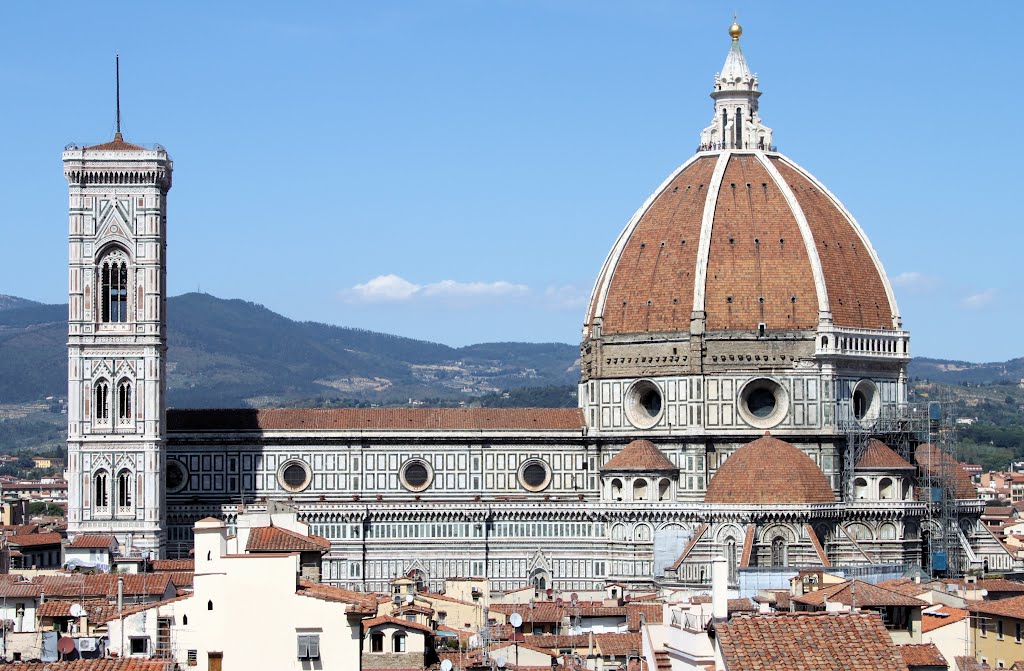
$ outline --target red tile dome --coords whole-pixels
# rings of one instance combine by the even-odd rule
[[[634,215],[607,258],[595,286],[586,319],[586,335],[599,320],[604,335],[690,331],[692,313],[705,313],[707,331],[754,330],[763,322],[769,330],[815,330],[822,315],[830,316],[836,326],[891,330],[899,324],[898,311],[888,279],[866,236],[844,207],[815,178],[780,153],[760,151],[722,150],[700,152],[675,172]]]
[[[780,504],[835,503],[835,496],[827,478],[811,458],[798,448],[767,433],[763,437],[743,446],[725,460],[708,485],[704,501],[708,503],[769,505]]]

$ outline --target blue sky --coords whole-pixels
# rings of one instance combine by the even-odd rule
[[[1023,239],[1019,206],[1021,58],[1014,33],[1024,13],[1019,2],[972,7],[962,3],[768,3],[440,0],[433,2],[303,3],[5,3],[0,9],[0,121],[7,134],[0,154],[0,292],[47,302],[66,301],[66,186],[61,174],[60,150],[67,142],[100,142],[114,134],[113,55],[122,55],[123,130],[130,141],[164,144],[176,162],[169,217],[169,281],[172,295],[195,290],[256,301],[287,316],[383,331],[454,344],[508,340],[577,342],[591,283],[618,233],[645,197],[693,151],[713,108],[707,93],[729,47],[726,31],[735,8],[744,27],[743,48],[762,85],[761,116],[775,131],[778,148],[823,180],[864,226],[894,283],[915,354],[986,362],[1020,356],[1023,303],[1017,281]]]

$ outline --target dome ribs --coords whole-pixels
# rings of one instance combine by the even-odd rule
[[[803,211],[814,238],[828,294],[834,324],[838,326],[872,329],[893,329],[892,316],[895,311],[890,305],[881,273],[853,224],[827,194],[819,188],[798,169],[779,157],[770,157],[772,162],[789,185]]]
[[[706,157],[698,160],[681,172],[653,201],[643,214],[625,244],[617,262],[612,269],[605,302],[602,329],[605,334],[627,333],[689,331],[692,306],[693,280],[703,209],[707,194],[707,186],[715,166],[716,157]],[[595,293],[595,302],[601,297]]]
[[[759,323],[765,323],[768,329],[813,329],[817,323],[817,309],[798,310],[802,305],[817,306],[817,299],[810,261],[801,240],[798,224],[784,196],[767,171],[753,155],[732,155],[726,169],[717,201],[708,261],[708,272],[705,290],[705,307],[708,330],[757,330]]]

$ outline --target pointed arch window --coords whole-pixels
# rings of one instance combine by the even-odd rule
[[[117,410],[118,420],[120,424],[127,424],[131,422],[132,418],[132,406],[133,402],[132,393],[132,383],[128,380],[122,380],[118,386]]]
[[[771,566],[776,567],[781,567],[786,566],[786,540],[781,536],[777,536],[772,540],[771,547]]]
[[[100,320],[105,323],[114,323],[127,322],[129,313],[129,269],[127,256],[121,249],[115,249],[107,254],[100,263],[98,268],[100,289],[98,295]]]
[[[131,510],[132,506],[132,484],[133,480],[132,473],[127,469],[123,469],[118,472],[117,479],[117,502],[119,512],[127,512]]]
[[[110,417],[110,386],[107,380],[101,379],[95,383],[94,390],[94,418],[99,423],[105,423],[109,421]]]
[[[109,512],[109,475],[107,471],[101,469],[94,474],[93,479],[94,509],[98,512]]]

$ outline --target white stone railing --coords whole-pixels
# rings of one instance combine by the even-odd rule
[[[909,332],[900,330],[831,328],[829,329],[819,329],[816,345],[816,356],[851,356],[909,360]]]

